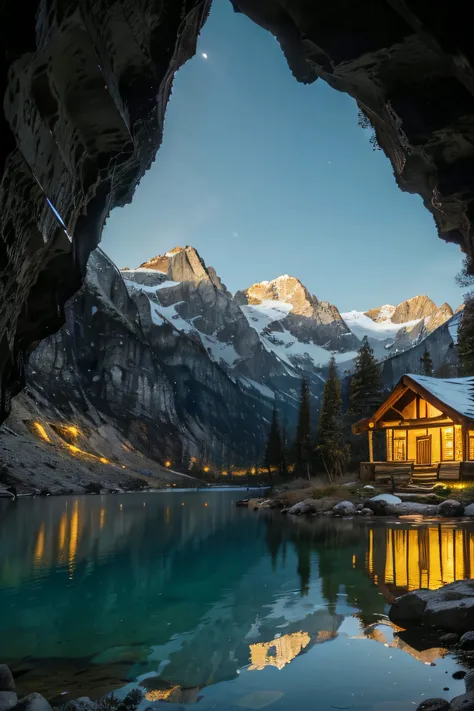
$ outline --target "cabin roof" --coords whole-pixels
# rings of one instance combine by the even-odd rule
[[[424,388],[429,393],[441,402],[467,418],[474,419],[474,377],[443,379],[418,375],[408,375],[407,377],[414,381]]]
[[[355,435],[370,429],[369,423],[375,423],[383,417],[406,391],[410,390],[421,396],[437,408],[443,411],[456,422],[461,423],[467,419],[474,421],[474,377],[442,379],[414,374],[405,374],[400,380],[391,393],[372,416],[358,421],[351,427]]]

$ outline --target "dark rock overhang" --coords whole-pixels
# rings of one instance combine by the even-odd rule
[[[0,417],[8,408],[10,397],[22,386],[24,355],[34,342],[55,331],[64,320],[63,304],[80,286],[89,252],[97,245],[106,216],[113,207],[130,202],[138,182],[153,160],[162,138],[164,115],[174,73],[195,51],[197,37],[210,9],[210,0],[23,0],[8,0],[0,6],[0,92],[4,101],[0,117],[0,300],[0,358],[1,390]],[[332,86],[353,96],[374,127],[378,143],[392,163],[396,180],[402,190],[420,194],[435,220],[441,238],[458,243],[471,256],[474,195],[474,89],[473,54],[467,3],[429,3],[425,0],[363,0],[310,3],[305,0],[231,0],[234,7],[276,36],[297,80],[310,83],[320,77]]]

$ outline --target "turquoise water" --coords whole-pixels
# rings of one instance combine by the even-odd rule
[[[39,691],[55,702],[85,694],[97,697],[114,689],[123,694],[137,682],[146,693],[144,708],[168,702],[170,709],[199,708],[223,711],[266,708],[277,710],[350,708],[360,711],[404,711],[433,696],[450,698],[463,691],[463,682],[451,678],[459,664],[432,640],[419,640],[393,628],[385,615],[393,596],[422,585],[433,588],[458,578],[474,576],[474,526],[450,524],[318,519],[306,520],[237,508],[234,502],[246,492],[225,491],[187,492],[148,494],[0,501],[0,661],[11,664],[20,692]]]

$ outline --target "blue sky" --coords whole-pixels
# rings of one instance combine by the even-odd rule
[[[419,197],[398,191],[389,162],[381,151],[373,151],[369,142],[370,132],[358,127],[356,102],[319,81],[306,87],[295,82],[275,39],[244,16],[234,13],[229,0],[216,0],[200,38],[196,57],[186,64],[176,76],[166,118],[164,140],[154,164],[139,184],[132,204],[113,211],[103,232],[102,247],[118,265],[132,267],[177,245],[194,245],[207,263],[213,266],[231,291],[286,273],[299,277],[312,293],[337,305],[341,311],[370,308],[386,303],[395,303],[424,292],[439,304],[446,300],[456,307],[462,300],[462,291],[453,283],[462,261],[459,248],[438,239],[432,216],[425,210]]]

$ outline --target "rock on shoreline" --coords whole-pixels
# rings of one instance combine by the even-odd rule
[[[411,592],[396,599],[391,608],[389,614],[390,620],[399,626],[420,625],[428,627],[433,627],[451,632],[464,633],[474,630],[474,580],[453,582],[435,591],[422,589]]]

